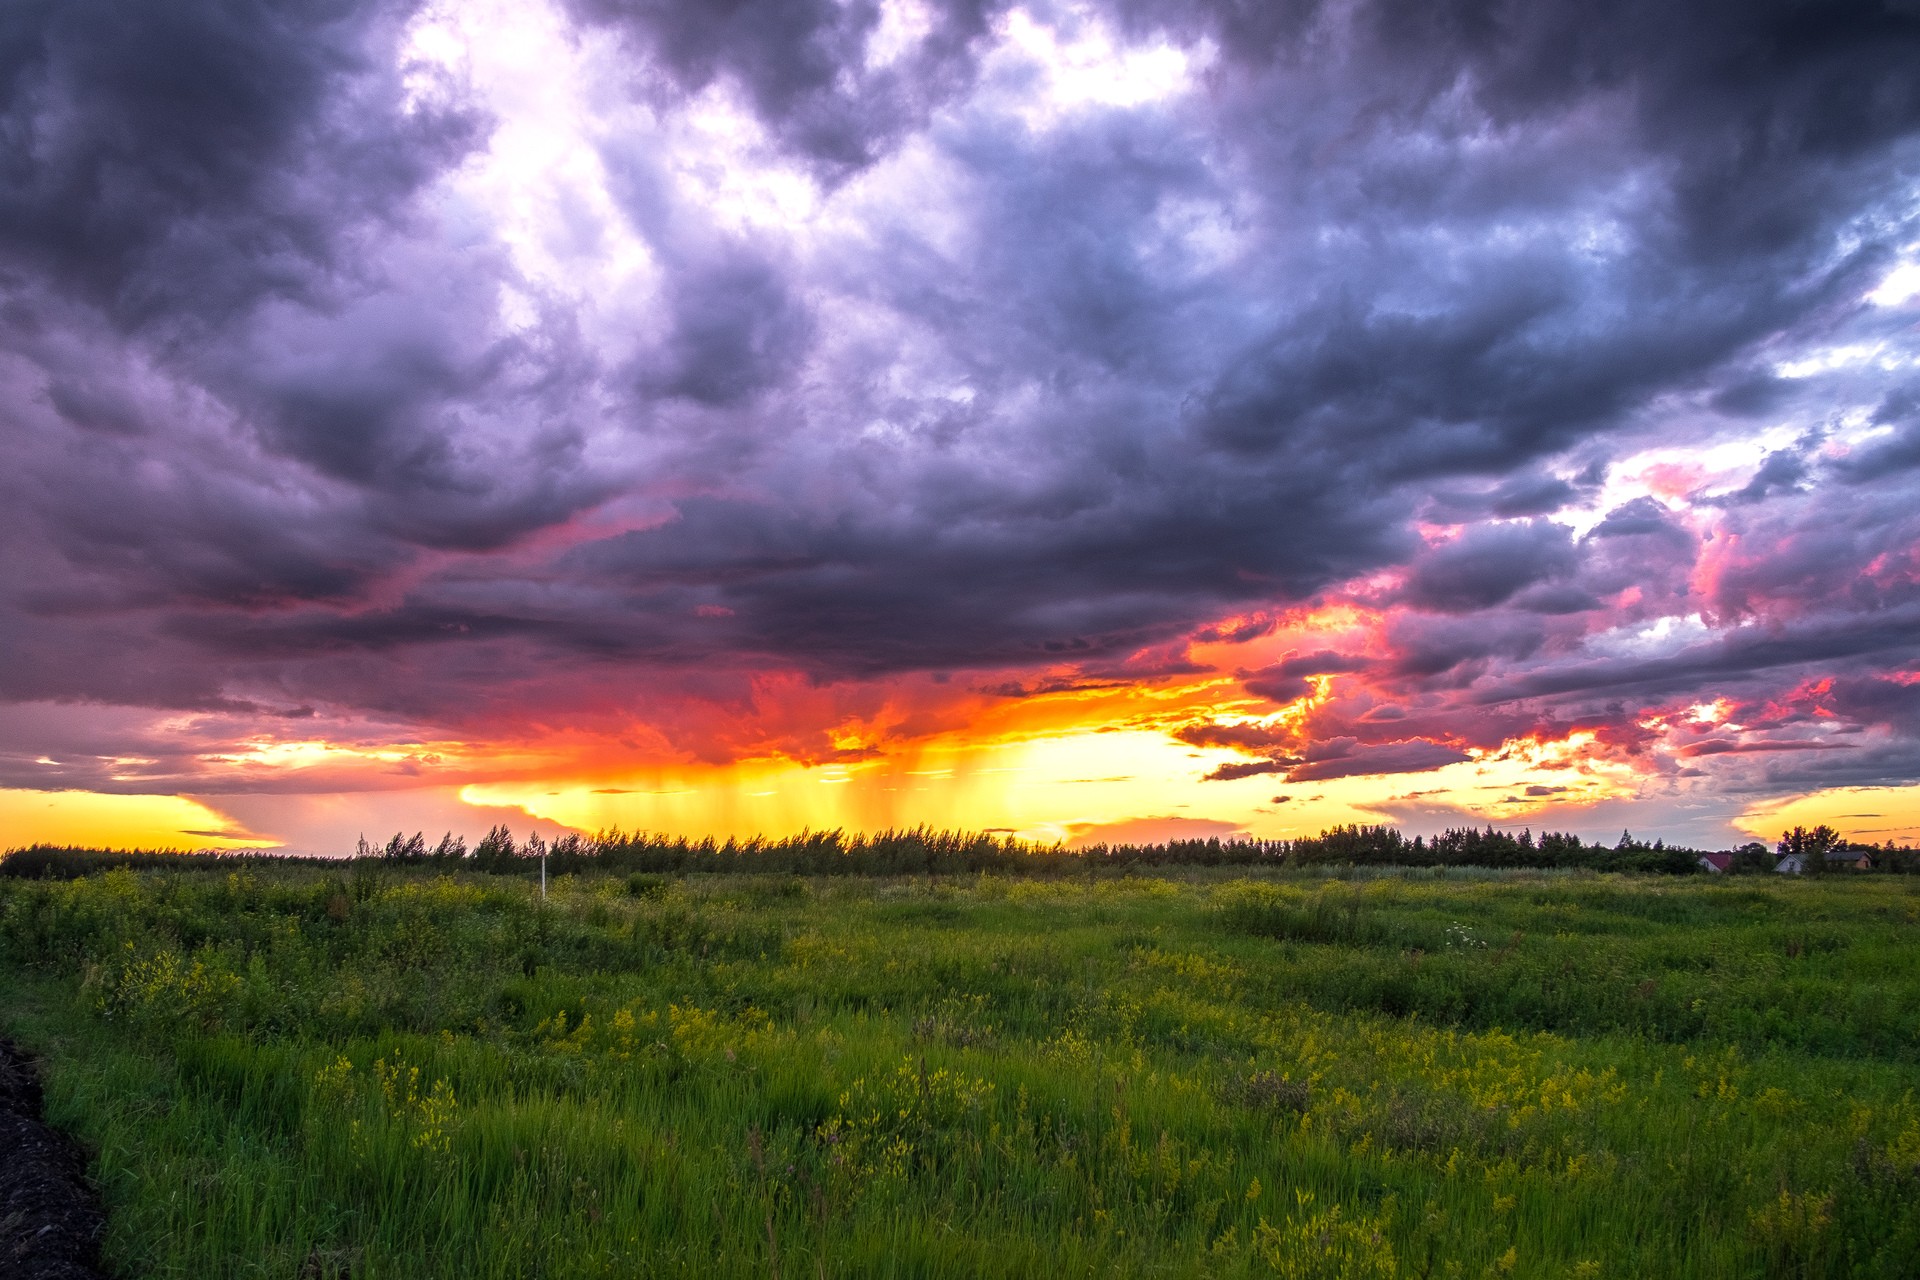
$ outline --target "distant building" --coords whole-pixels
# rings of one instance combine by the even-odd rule
[[[1823,857],[1824,867],[1828,870],[1872,870],[1875,864],[1871,850],[1851,848],[1826,850]],[[1781,857],[1775,867],[1776,872],[1783,874],[1804,874],[1808,855],[1800,853],[1790,853]]]
[[[1724,873],[1729,870],[1735,855],[1731,853],[1703,853],[1698,856],[1697,861],[1703,870],[1712,873]]]

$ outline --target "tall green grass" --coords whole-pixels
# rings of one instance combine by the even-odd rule
[[[0,959],[8,1030],[47,1056],[51,1116],[93,1146],[111,1217],[108,1255],[129,1276],[301,1276],[1912,1276],[1920,1241],[1920,899],[1899,879],[1648,881],[1575,873],[1010,878],[562,876],[544,904],[524,883],[464,873],[254,865],[223,875],[118,869],[70,881],[0,880]]]

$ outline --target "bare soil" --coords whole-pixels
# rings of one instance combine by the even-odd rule
[[[85,1155],[70,1137],[42,1123],[42,1093],[33,1061],[10,1042],[0,1038],[0,1276],[8,1280],[102,1280],[97,1251],[105,1223],[96,1193],[87,1179]]]

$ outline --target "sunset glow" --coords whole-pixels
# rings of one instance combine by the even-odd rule
[[[41,843],[116,848],[257,848],[277,843],[235,824],[206,805],[182,797],[0,789],[0,821],[14,847]]]

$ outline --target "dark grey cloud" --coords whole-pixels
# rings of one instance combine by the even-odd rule
[[[1809,470],[1804,450],[1796,447],[1771,451],[1744,487],[1722,498],[1713,500],[1723,503],[1738,504],[1759,502],[1777,493],[1795,492],[1807,478]]]
[[[395,33],[414,7],[411,0],[343,4],[337,0],[193,1],[132,9],[95,0],[22,0],[0,22],[0,256],[17,272],[50,274],[67,291],[95,300],[125,322],[168,327],[230,318],[267,292],[311,290],[316,267],[344,267],[340,232],[361,219],[391,217],[408,194],[472,144],[477,121],[456,104],[405,112],[399,73],[390,63]]]
[[[1687,605],[1692,589],[1691,574],[1700,553],[1699,536],[1677,515],[1652,497],[1639,497],[1613,509],[1580,540],[1580,570],[1573,585],[1590,596],[1604,598],[1628,592],[1638,597],[1638,606],[1629,609],[1629,615],[1655,615]]]
[[[1521,613],[1507,612],[1477,617],[1426,616],[1409,613],[1392,617],[1385,636],[1393,651],[1392,669],[1403,677],[1455,686],[1464,686],[1487,672],[1496,661],[1519,662],[1539,652],[1549,637],[1546,627],[1537,619]]]
[[[679,93],[695,93],[720,80],[740,90],[772,133],[831,179],[863,167],[973,80],[977,44],[1000,5],[979,0],[943,0],[923,6],[927,28],[893,61],[875,66],[876,42],[884,39],[882,6],[870,0],[740,0],[719,4],[685,0],[569,0],[571,9],[586,22],[608,26],[625,34],[642,59],[635,68],[636,87],[648,94],[661,92],[653,77],[663,73]]]
[[[1514,606],[1530,612],[1549,616],[1579,613],[1600,608],[1603,604],[1598,597],[1580,586],[1564,583],[1541,583],[1526,588],[1510,599]]]
[[[1547,520],[1476,525],[1457,538],[1416,559],[1401,597],[1416,608],[1449,613],[1467,613],[1505,603],[1523,589],[1572,574],[1577,560],[1568,528]]]
[[[1295,735],[1284,730],[1257,724],[1216,724],[1202,722],[1180,727],[1173,736],[1194,746],[1229,748],[1251,753],[1266,752],[1292,743]]]
[[[1352,776],[1423,772],[1470,759],[1466,752],[1444,744],[1421,739],[1364,744],[1352,737],[1337,737],[1317,742],[1300,756],[1283,756],[1222,764],[1204,775],[1203,781],[1232,781],[1255,776],[1283,773],[1286,783],[1323,781]]]
[[[1232,781],[1254,776],[1287,772],[1301,762],[1296,758],[1283,757],[1275,759],[1262,759],[1243,762],[1230,762],[1219,766],[1204,775],[1203,781]]]
[[[1920,653],[1913,628],[1920,623],[1920,610],[1908,607],[1861,620],[1843,615],[1817,616],[1791,628],[1749,624],[1655,656],[1582,659],[1541,664],[1531,672],[1506,674],[1487,683],[1476,695],[1483,703],[1569,694],[1654,695],[1729,689],[1737,684],[1791,680],[1850,661],[1905,663]]]
[[[1740,417],[1761,418],[1791,400],[1791,383],[1769,372],[1757,372],[1750,376],[1728,381],[1711,396],[1710,404],[1718,412]]]
[[[1890,392],[1873,415],[1877,424],[1892,428],[1891,434],[1874,440],[1834,462],[1832,468],[1843,480],[1858,484],[1899,476],[1920,466],[1920,380],[1912,380]]]
[[[1335,740],[1340,749],[1293,767],[1285,774],[1288,782],[1322,781],[1351,776],[1422,772],[1470,759],[1466,752],[1440,743],[1415,739],[1371,746],[1356,746],[1349,740]]]
[[[1316,58],[1345,51],[1347,72],[1368,68],[1369,114],[1346,135],[1333,180],[1375,179],[1316,193],[1386,273],[1411,229],[1421,234],[1427,265],[1393,307],[1381,291],[1331,293],[1249,352],[1210,396],[1210,422],[1222,440],[1247,448],[1293,448],[1323,430],[1390,432],[1401,422],[1421,428],[1395,460],[1428,473],[1510,466],[1614,420],[1659,385],[1675,385],[1840,294],[1861,264],[1835,255],[1826,227],[1860,192],[1840,196],[1827,185],[1841,170],[1890,195],[1909,181],[1911,169],[1866,160],[1876,147],[1909,133],[1920,105],[1900,54],[1915,47],[1914,16],[1872,5],[1841,6],[1815,22],[1801,6],[1629,6],[1598,21],[1564,6],[1362,5],[1348,23],[1317,13],[1336,32],[1310,45]],[[1511,219],[1619,218],[1625,190],[1602,196],[1597,185],[1645,167],[1667,170],[1632,214],[1634,245],[1623,255],[1533,244],[1489,255],[1434,232],[1473,225],[1499,200]],[[1587,162],[1560,182],[1531,184],[1503,167],[1552,133],[1570,143],[1584,111],[1618,109],[1618,132],[1588,138]],[[1446,143],[1477,114],[1507,141],[1466,160]],[[1388,138],[1430,138],[1447,167],[1413,168]],[[1252,78],[1292,51],[1253,40]],[[1567,153],[1545,150],[1529,172],[1555,178]],[[1445,305],[1417,305],[1424,281],[1446,289]],[[1255,135],[1296,143],[1311,127]]]
[[[809,314],[793,297],[785,277],[770,264],[745,255],[704,264],[676,278],[673,284],[673,329],[652,367],[641,374],[641,391],[650,396],[683,397],[711,407],[731,407],[788,380],[805,356],[813,328]]]
[[[1194,633],[1194,641],[1198,643],[1244,643],[1271,634],[1277,624],[1271,616],[1235,620],[1227,623],[1205,627]]]
[[[1581,501],[1585,487],[1576,479],[1523,470],[1494,485],[1477,489],[1441,488],[1430,494],[1422,516],[1430,522],[1440,524],[1456,524],[1491,518],[1510,518],[1550,515]]]
[[[1306,677],[1313,675],[1325,675],[1365,671],[1374,665],[1374,660],[1365,657],[1322,650],[1307,654],[1296,654],[1261,670],[1242,674],[1243,684],[1247,691],[1277,703],[1286,703],[1307,695],[1313,687]]]
[[[1650,497],[1640,497],[1612,510],[1590,531],[1589,538],[1596,540],[1635,538],[1651,538],[1670,545],[1691,547],[1692,538],[1685,528],[1673,518],[1669,510]]]
[[[1312,653],[1291,655],[1273,668],[1280,675],[1314,674],[1318,675],[1348,673],[1367,670],[1373,663],[1371,659],[1356,655],[1339,653],[1329,650],[1320,650]]]

